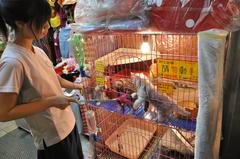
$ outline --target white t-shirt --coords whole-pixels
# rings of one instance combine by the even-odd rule
[[[39,47],[34,47],[34,53],[18,45],[11,43],[9,43],[4,51],[0,60],[0,92],[10,92],[18,94],[17,101],[17,105],[31,102],[48,97],[52,96],[63,95],[61,87],[51,62],[43,51]],[[75,120],[74,115],[70,106],[65,109],[66,110],[61,110],[54,107],[49,108],[39,113],[30,116],[24,117],[29,125],[33,135],[35,144],[38,149],[43,149],[43,139],[48,147],[59,142],[63,139],[68,136],[73,129],[75,124]],[[1,103],[0,108],[1,110]]]

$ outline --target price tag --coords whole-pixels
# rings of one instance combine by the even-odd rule
[[[173,84],[171,83],[162,82],[158,82],[157,89],[158,87],[158,92],[162,93],[173,94]]]
[[[190,61],[172,60],[167,60],[159,59],[158,62],[158,73],[159,77],[171,79],[178,80],[190,81],[197,82],[198,80],[198,64],[199,63]]]
[[[105,66],[104,65],[102,62],[98,61],[97,60],[95,64],[96,66],[96,72],[100,72],[103,73],[104,71]]]
[[[96,84],[99,85],[105,85],[105,78],[103,77],[96,77]]]

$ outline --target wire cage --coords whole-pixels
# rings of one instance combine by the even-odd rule
[[[87,120],[85,114],[88,110],[94,110],[96,117],[96,121],[98,129],[96,147],[97,158],[128,158],[135,159],[139,158],[148,159],[193,159],[195,135],[196,120],[198,109],[198,43],[196,34],[151,33],[116,33],[112,34],[83,34],[85,59],[86,68],[90,73],[93,84],[91,88],[86,88],[85,92],[88,103],[81,108],[81,112],[83,120],[83,130],[85,134],[88,134]]]

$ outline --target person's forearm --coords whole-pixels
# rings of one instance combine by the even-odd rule
[[[79,84],[76,84],[72,82],[66,80],[59,76],[58,75],[58,79],[62,88],[73,89],[80,89],[80,88]]]
[[[6,121],[18,119],[24,117],[35,114],[36,113],[40,112],[52,106],[52,102],[53,104],[51,97],[49,98],[43,99],[39,101],[31,103],[25,104],[17,105],[7,112],[7,113],[0,115],[0,121]]]

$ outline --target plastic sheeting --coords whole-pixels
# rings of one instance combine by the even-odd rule
[[[165,31],[178,32],[197,32],[214,28],[223,29],[231,31],[238,30],[240,27],[240,0],[162,0],[156,1],[149,13],[150,24],[153,28],[157,28],[157,30]]]
[[[88,32],[95,31],[109,30],[127,30],[132,31],[141,30],[147,27],[148,26],[146,22],[144,20],[137,18],[133,18],[135,19],[117,20],[113,21],[108,24],[105,23],[107,22],[100,22],[97,24],[84,24],[84,25],[77,23],[71,24],[71,27],[74,28],[75,32]]]
[[[77,23],[84,24],[90,23],[91,24],[98,24],[99,22],[111,20],[121,19],[135,16],[144,18],[144,11],[145,5],[144,0],[129,0],[125,1],[121,0],[79,0],[77,3],[75,11],[75,20]]]
[[[155,31],[182,32],[198,32],[214,28],[223,29],[230,31],[234,31],[240,28],[240,0],[78,0],[75,10],[75,22],[81,26],[82,32],[98,30],[134,30],[145,29],[147,26]]]
[[[79,0],[76,5],[74,16],[75,22],[81,26],[82,28],[82,32],[102,29],[119,30],[136,30],[141,29],[146,26],[148,18],[147,18],[145,13],[146,5],[145,0],[126,0],[128,1],[120,0]]]
[[[199,45],[199,101],[199,108],[197,120],[196,133],[195,159],[219,159],[219,151],[221,135],[222,119],[223,95],[223,76],[226,41],[228,33],[227,31],[219,30],[212,30],[208,31],[198,33]]]

